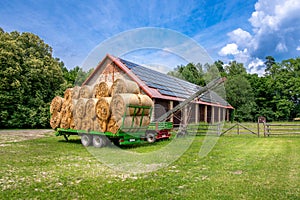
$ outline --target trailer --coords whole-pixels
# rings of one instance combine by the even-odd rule
[[[124,120],[125,122],[126,113],[124,113],[122,120],[122,124],[116,133],[108,132],[103,132],[84,130],[80,130],[57,128],[56,131],[56,136],[63,136],[68,141],[69,135],[76,135],[80,136],[82,145],[84,146],[88,146],[92,145],[99,148],[107,145],[112,142],[117,145],[121,145],[140,144],[145,142],[152,143],[156,141],[164,139],[168,139],[171,137],[171,133],[170,133],[173,128],[173,123],[166,121],[171,115],[175,113],[194,100],[203,93],[216,87],[225,81],[225,78],[217,78],[206,85],[182,102],[172,109],[167,112],[157,119],[146,126],[143,126],[144,110],[148,109],[152,110],[152,108],[148,106],[126,105],[128,107],[134,109],[134,113],[132,117],[131,125],[125,125]],[[140,112],[141,110],[142,112],[140,123],[137,127],[135,121],[136,117],[136,113]],[[184,130],[185,125],[183,125],[183,129],[181,129],[181,134],[183,134],[187,131]],[[150,112],[150,118],[152,113]]]
[[[100,148],[105,146],[112,142],[117,145],[121,145],[140,144],[145,142],[152,143],[158,140],[167,139],[171,138],[171,131],[173,127],[173,122],[161,122],[157,123],[153,122],[146,126],[142,126],[143,122],[145,118],[144,111],[146,109],[152,110],[152,108],[148,106],[127,105],[127,107],[132,108],[135,110],[133,115],[131,124],[126,126],[124,123],[126,115],[124,113],[122,120],[122,125],[116,133],[108,132],[103,132],[84,130],[66,129],[60,128],[56,129],[56,136],[64,136],[67,142],[70,135],[80,135],[82,146],[92,146]],[[143,111],[142,113],[140,121],[138,127],[136,124],[136,113]]]

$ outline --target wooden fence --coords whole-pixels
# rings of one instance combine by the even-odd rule
[[[293,124],[275,124],[266,123],[265,125],[265,129],[264,136],[279,135],[283,135],[300,134],[300,124],[297,123]]]
[[[208,134],[221,136],[227,133],[235,133],[239,135],[242,134],[251,134],[255,135],[259,137],[261,136],[268,137],[272,135],[300,135],[300,123],[294,122],[296,123],[287,123],[283,124],[275,123],[268,123],[264,120],[258,120],[257,125],[253,124],[241,123],[230,124],[226,123],[217,123],[211,124],[207,123],[189,124],[185,126],[179,125],[177,126],[179,127],[177,131],[183,135],[187,134],[188,135],[204,135]]]

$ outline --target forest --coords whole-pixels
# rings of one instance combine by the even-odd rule
[[[58,95],[62,95],[66,88],[73,87],[75,83],[79,86],[93,70],[83,71],[81,67],[77,66],[71,69],[67,69],[63,62],[58,58],[54,58],[52,48],[47,44],[37,35],[30,33],[21,33],[14,31],[9,33],[0,28],[0,128],[48,128],[50,115],[49,108],[50,103],[53,98]],[[211,65],[194,64],[190,63],[184,66],[178,66],[167,74],[178,77],[201,86],[205,84],[211,74],[216,74],[227,78],[225,85],[227,101],[235,108],[231,115],[232,121],[256,121],[258,116],[265,116],[268,121],[282,121],[291,120],[300,116],[299,96],[300,92],[300,58],[292,58],[278,62],[271,56],[265,57],[265,73],[260,76],[257,74],[249,74],[243,64],[235,61],[225,64],[221,61],[217,61]]]

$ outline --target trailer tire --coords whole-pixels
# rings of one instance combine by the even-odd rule
[[[147,133],[146,138],[148,143],[154,143],[156,140],[155,134],[151,132],[149,133]]]
[[[97,148],[100,148],[105,146],[105,142],[103,137],[102,136],[94,135],[93,138],[92,142],[93,140],[93,146]]]
[[[84,134],[82,135],[81,136],[81,141],[82,145],[86,147],[91,145],[92,141],[92,136]]]

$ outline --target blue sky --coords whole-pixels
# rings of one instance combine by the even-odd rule
[[[9,32],[16,30],[20,32],[31,32],[36,34],[52,47],[54,56],[60,58],[69,69],[83,64],[85,59],[96,46],[116,35],[134,29],[144,27],[154,27],[165,28],[179,32],[194,40],[205,49],[213,60],[221,60],[226,63],[233,59],[245,64],[249,72],[256,73],[261,73],[264,59],[267,55],[273,55],[278,62],[283,59],[294,58],[300,55],[300,0],[214,0],[156,1],[152,0],[146,1],[87,0],[83,1],[77,0],[46,0],[1,0],[0,5],[0,27]],[[177,66],[175,60],[163,62],[158,59],[155,63],[165,65],[160,71],[168,71]],[[144,63],[153,58],[147,54]],[[137,54],[128,57],[134,59]],[[141,62],[142,58],[136,60]]]

